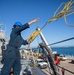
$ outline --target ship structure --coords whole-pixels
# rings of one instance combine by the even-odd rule
[[[5,30],[2,29],[2,26],[4,25],[0,24],[0,56],[2,51],[1,49],[2,43],[2,42],[6,42],[7,45],[8,41],[8,40],[5,34]]]

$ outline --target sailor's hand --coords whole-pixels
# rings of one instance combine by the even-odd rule
[[[37,18],[27,23],[29,24],[30,26],[31,24],[39,21],[39,18]]]
[[[31,21],[35,22],[38,22],[39,20],[39,18],[37,18]]]
[[[26,43],[26,44],[30,44],[29,40],[27,38]]]

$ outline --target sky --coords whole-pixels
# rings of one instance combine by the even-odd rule
[[[35,31],[37,27],[42,28],[45,23],[51,18],[53,17],[55,12],[60,5],[60,4],[64,2],[66,3],[70,0],[0,0],[0,23],[4,24],[5,26],[5,33],[8,39],[10,39],[10,34],[14,23],[18,21],[22,23],[23,24],[24,24],[31,21],[32,20],[36,18],[39,18],[40,20],[38,22],[34,23],[30,26],[31,27],[23,31],[22,32],[21,34],[24,40],[25,39],[29,38],[29,36]],[[49,44],[50,44],[63,40],[73,37],[74,37],[74,27],[71,27],[66,24],[64,20],[64,18],[62,18],[56,21],[53,21],[45,26],[42,30],[41,32],[42,32],[48,43]],[[74,46],[74,40],[72,40],[62,43],[54,45],[52,46]],[[37,47],[39,43],[43,42],[42,41],[39,35],[31,44],[31,47]],[[69,23],[74,25],[74,14],[67,16],[67,20]],[[61,11],[63,9],[64,5],[62,5],[58,11]],[[58,13],[57,11],[56,15]]]

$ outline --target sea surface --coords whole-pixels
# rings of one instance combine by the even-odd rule
[[[51,47],[52,51],[55,51],[59,54],[67,55],[74,56],[74,47]],[[36,51],[38,51],[38,49],[36,48],[33,49]],[[42,49],[40,49],[40,54],[42,51]]]
[[[69,55],[74,56],[74,47],[52,47],[53,52],[54,51],[57,51],[57,53],[65,55]]]

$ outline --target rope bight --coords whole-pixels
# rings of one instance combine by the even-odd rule
[[[65,23],[69,26],[74,27],[74,25],[68,23],[66,19],[66,16],[68,16],[72,14],[74,14],[74,6],[72,6],[74,2],[74,0],[70,0],[70,1],[66,3],[62,3],[55,12],[53,17],[52,17],[45,23],[41,29],[41,30],[49,23],[55,20],[56,20],[60,19],[64,17]],[[64,9],[63,7],[62,11],[57,14],[56,14],[60,8],[63,4],[65,4]]]

